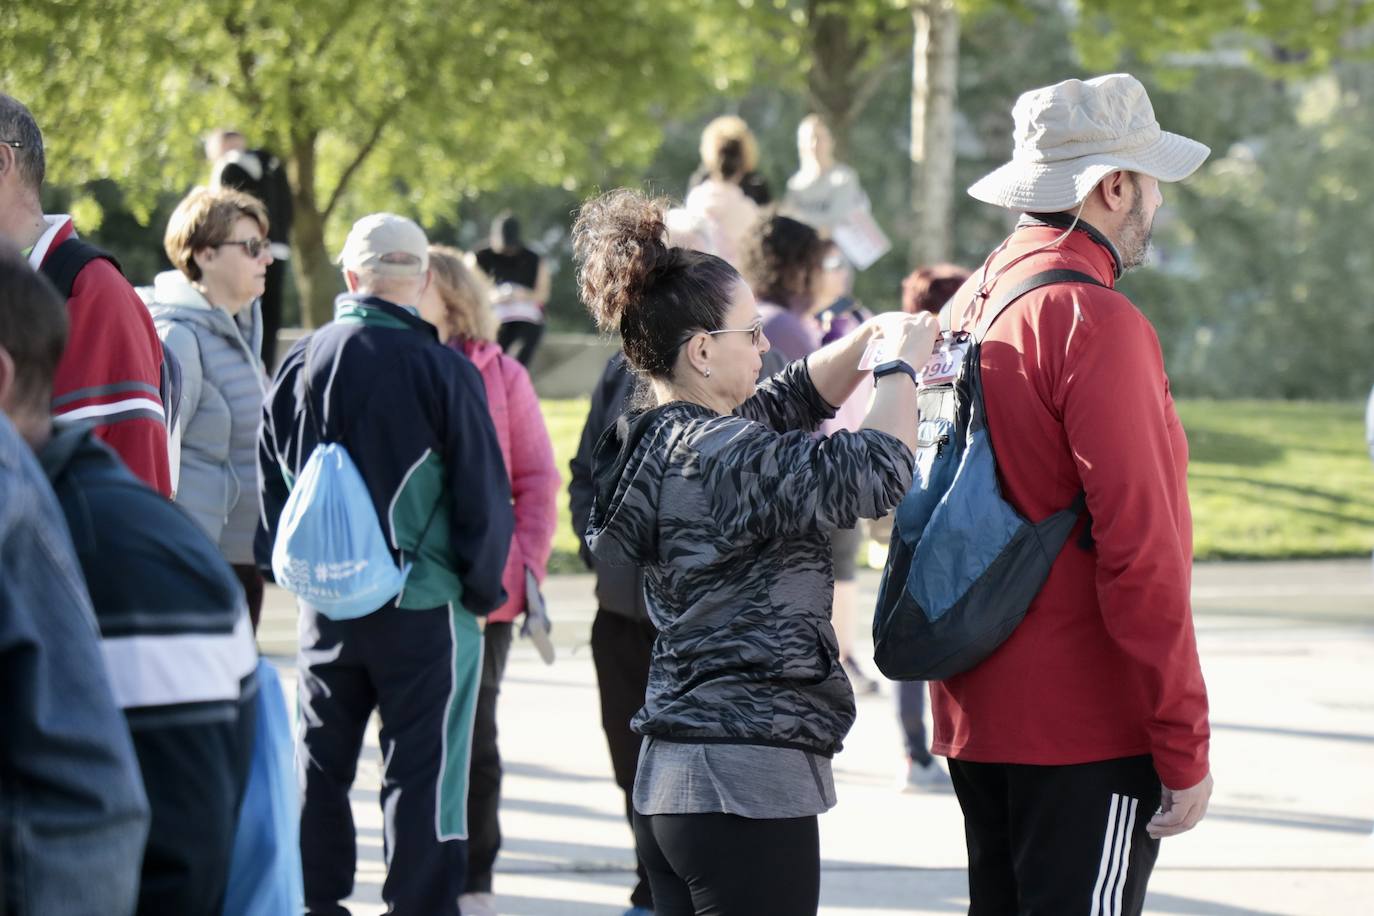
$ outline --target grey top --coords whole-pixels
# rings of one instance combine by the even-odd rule
[[[804,817],[821,814],[836,804],[831,762],[826,756],[798,749],[757,745],[672,742],[648,738],[643,741],[633,793],[633,808],[642,815],[724,813],[750,818],[769,819]]]
[[[205,529],[231,564],[253,563],[252,543],[258,520],[257,436],[267,382],[258,354],[262,332],[259,304],[255,302],[236,317],[210,305],[178,270],[159,274],[151,291],[143,291],[160,337],[177,357],[183,372],[180,473],[174,498]]]

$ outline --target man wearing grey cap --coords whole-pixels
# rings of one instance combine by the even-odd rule
[[[1208,708],[1190,610],[1191,528],[1186,480],[1187,443],[1172,401],[1157,335],[1143,314],[1113,286],[1122,273],[1146,260],[1153,217],[1163,201],[1159,183],[1183,180],[1205,161],[1207,147],[1160,129],[1144,87],[1130,75],[1116,74],[1085,81],[1071,80],[1023,94],[1014,108],[1015,148],[1012,160],[968,189],[979,200],[1024,213],[1016,227],[951,301],[953,327],[985,330],[980,356],[987,420],[1006,499],[1035,522],[1086,496],[1087,509],[1017,630],[976,668],[931,686],[936,753],[945,755],[966,821],[971,915],[1098,916],[1141,912],[1160,838],[1187,831],[1203,817],[1210,796]]]
[[[269,576],[276,528],[291,487],[318,442],[341,442],[359,471],[399,568],[408,570],[402,592],[373,613],[349,620],[333,620],[303,603],[300,607],[298,770],[302,795],[301,848],[307,912],[313,916],[346,914],[341,904],[352,893],[357,844],[348,796],[368,719],[378,709],[384,774],[381,792],[387,871],[381,894],[391,913],[456,916],[466,876],[466,807],[469,749],[481,667],[482,638],[477,618],[503,603],[501,578],[513,528],[509,483],[478,371],[460,354],[440,344],[434,326],[421,318],[417,307],[430,279],[426,235],[413,221],[391,214],[373,214],[355,223],[339,258],[349,292],[337,298],[335,320],[298,342],[285,358],[266,403],[259,441],[261,523],[254,547],[258,564]]]

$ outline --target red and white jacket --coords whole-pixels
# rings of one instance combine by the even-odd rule
[[[147,308],[123,275],[108,260],[98,259],[87,264],[77,276],[67,305],[69,324],[67,344],[54,379],[52,410],[54,418],[95,423],[95,434],[113,449],[133,473],[166,497],[172,493],[165,415],[159,392],[162,367],[162,349]],[[48,254],[75,232],[70,216],[45,216],[49,227],[34,246],[28,259],[35,270],[40,269]]]

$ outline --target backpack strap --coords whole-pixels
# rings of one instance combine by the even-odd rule
[[[122,269],[115,257],[99,248],[72,235],[53,249],[49,251],[41,266],[41,271],[53,284],[65,300],[70,298],[77,277],[87,264],[98,259],[105,259],[123,274]]]
[[[1082,272],[1069,269],[1052,269],[1031,275],[1000,296],[979,323],[975,332],[975,339],[981,343],[991,326],[1009,306],[1023,296],[1042,287],[1062,283],[1085,283],[1100,287],[1105,285],[1095,278]]]

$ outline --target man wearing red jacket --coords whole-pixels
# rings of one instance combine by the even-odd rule
[[[53,417],[95,424],[95,434],[111,446],[134,474],[166,497],[172,494],[166,421],[159,390],[162,379],[162,349],[148,311],[117,267],[103,257],[85,263],[73,280],[67,304],[70,342],[54,377]],[[46,163],[41,132],[26,106],[11,97],[0,92],[0,234],[25,253],[31,266],[38,271],[75,232],[70,216],[44,216],[39,200]]]
[[[1013,233],[953,298],[956,326],[975,326],[986,303],[1035,274],[1058,269],[1076,270],[1101,282],[1046,285],[1016,300],[992,326],[981,348],[981,365],[988,422],[1006,498],[1029,520],[1040,520],[1086,494],[1088,515],[1062,550],[1021,625],[1000,648],[974,669],[931,686],[936,753],[945,754],[965,818],[972,915],[1097,916],[1141,912],[1160,838],[1187,831],[1203,817],[1210,796],[1208,707],[1190,609],[1191,523],[1186,483],[1187,445],[1171,396],[1157,335],[1143,314],[1113,286],[1122,272],[1144,262],[1162,181],[1182,181],[1207,158],[1206,146],[1160,130],[1144,87],[1130,75],[1118,74],[1085,81],[1071,80],[1023,94],[1015,108],[1014,159],[968,189],[974,198],[1024,213]]]

